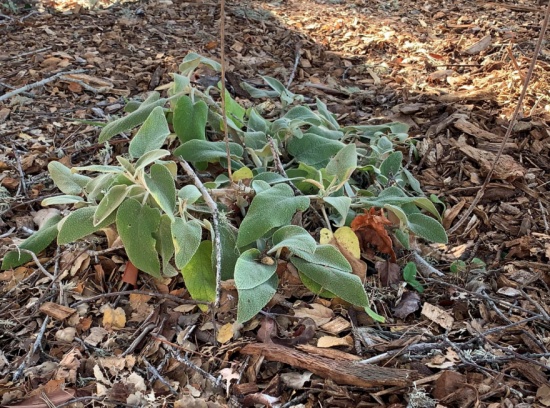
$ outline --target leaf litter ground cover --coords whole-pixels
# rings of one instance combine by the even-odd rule
[[[280,286],[265,315],[235,326],[237,290],[230,282],[221,288],[221,306],[214,321],[190,302],[189,289],[178,276],[158,281],[141,272],[136,280],[126,262],[132,251],[122,246],[114,229],[70,246],[51,246],[30,262],[2,273],[1,336],[2,404],[13,404],[22,399],[47,397],[57,405],[82,397],[77,406],[126,403],[137,407],[177,402],[178,406],[240,404],[350,406],[432,406],[434,398],[444,406],[518,406],[522,404],[548,405],[548,208],[547,60],[543,49],[522,118],[482,201],[460,229],[452,229],[472,201],[500,143],[534,45],[542,9],[534,3],[427,3],[421,7],[403,2],[294,2],[230,4],[227,11],[228,64],[234,80],[233,94],[246,108],[258,102],[249,95],[262,85],[261,74],[287,82],[297,61],[291,92],[324,101],[342,125],[370,125],[397,121],[410,125],[409,133],[417,142],[418,157],[405,154],[403,164],[417,179],[428,197],[433,193],[446,203],[442,224],[451,231],[447,246],[416,244],[421,254],[403,252],[389,245],[378,223],[364,222],[353,239],[380,240],[357,258],[338,228],[333,235],[321,230],[323,215],[302,218],[302,226],[314,229],[316,242],[337,248],[353,271],[365,279],[372,308],[387,321],[377,324],[363,312],[336,298],[314,297],[291,263],[272,274],[271,253],[262,258],[268,277],[278,276]],[[159,2],[92,11],[77,9],[64,13],[4,14],[1,29],[6,34],[1,56],[5,68],[0,81],[5,92],[46,78],[57,72],[84,68],[89,71],[67,76],[1,103],[3,214],[2,245],[17,244],[52,218],[39,204],[45,198],[57,196],[46,165],[57,162],[70,167],[116,163],[114,158],[127,150],[128,140],[113,139],[110,151],[105,151],[94,122],[104,123],[109,115],[123,116],[124,97],[146,98],[146,93],[167,84],[189,50],[217,59],[219,39],[216,4]],[[206,70],[194,79],[204,88],[217,83],[216,72]],[[328,207],[345,212],[345,197],[326,197]],[[317,166],[319,159],[314,150],[299,157]],[[277,242],[297,236],[282,230]],[[419,271],[403,270],[408,261],[414,261]],[[390,222],[399,223],[399,210],[391,212]],[[265,113],[277,111],[266,99]],[[221,198],[226,205],[234,202],[235,197]],[[394,250],[399,266],[389,261]]]

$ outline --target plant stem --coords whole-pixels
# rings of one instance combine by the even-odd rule
[[[198,188],[202,195],[205,202],[212,212],[213,238],[216,263],[216,295],[214,304],[214,308],[217,309],[219,305],[221,292],[221,241],[219,231],[219,212],[216,204],[201,181],[192,168],[185,160],[181,159],[181,164],[187,175],[193,178],[195,186]]]

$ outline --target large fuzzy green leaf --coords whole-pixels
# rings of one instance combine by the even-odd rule
[[[267,253],[272,253],[284,247],[285,247],[292,253],[300,254],[304,252],[311,254],[314,253],[317,245],[315,241],[308,231],[299,226],[293,225],[288,225],[282,227],[275,232],[272,237],[273,246]]]
[[[56,205],[73,204],[77,203],[84,202],[83,198],[79,196],[69,195],[61,195],[59,196],[49,197],[43,200],[42,199],[41,205],[45,207],[45,206]]]
[[[161,148],[170,132],[163,108],[159,106],[153,109],[137,133],[130,142],[129,151],[132,158],[137,158],[151,151],[156,150]]]
[[[325,166],[329,162],[330,158],[338,153],[345,146],[342,142],[325,138],[311,133],[305,133],[302,138],[298,138],[294,137],[290,139],[287,145],[288,152],[299,162],[320,168]]]
[[[157,92],[153,92],[149,96],[139,107],[139,108],[128,115],[107,124],[102,130],[99,136],[99,144],[107,141],[117,134],[128,131],[141,124],[146,120],[151,112],[157,107],[163,106],[167,100],[165,99],[159,99],[161,95]]]
[[[259,193],[255,196],[245,217],[239,229],[237,244],[239,248],[251,243],[265,234],[273,228],[289,224],[296,211],[308,209],[309,203],[309,198],[301,196],[296,197],[290,187],[285,184],[278,184]]]
[[[170,263],[175,251],[171,234],[171,229],[172,221],[166,214],[162,215],[158,231],[155,235],[157,252],[160,254],[162,262],[162,272],[164,276],[171,277],[177,275],[178,272]]]
[[[219,224],[219,230],[221,245],[221,276],[222,280],[233,279],[236,262],[240,255],[240,251],[238,249],[236,244],[237,238],[237,229],[231,225],[227,219],[221,218]],[[212,260],[215,264],[215,259]]]
[[[338,213],[340,216],[340,222],[337,223],[336,227],[340,227],[344,225],[351,205],[352,199],[346,196],[334,197],[324,197],[322,200],[332,206]]]
[[[171,230],[171,235],[175,251],[175,263],[178,268],[181,269],[187,265],[197,250],[200,244],[202,236],[202,229],[199,221],[193,220],[187,222],[181,218],[178,217],[173,220]]]
[[[54,241],[58,233],[57,224],[61,219],[61,215],[55,215],[48,219],[40,229],[21,243],[18,247],[24,249],[29,250],[37,254],[43,250],[53,241]],[[29,254],[15,250],[7,253],[4,257],[1,268],[3,270],[14,268],[30,261],[33,257]]]
[[[399,151],[395,151],[388,156],[382,163],[380,166],[380,173],[384,176],[388,178],[392,176],[396,176],[399,172],[402,166],[403,154]]]
[[[131,262],[139,269],[155,277],[161,277],[159,257],[156,248],[156,241],[153,235],[158,232],[161,216],[159,210],[142,204],[136,200],[131,198],[124,201],[117,211],[116,224],[121,239],[124,244],[127,254]]]
[[[211,260],[212,250],[212,241],[206,240],[201,242],[197,250],[189,262],[181,270],[185,285],[190,294],[193,299],[211,302],[215,300],[216,292],[216,279],[215,272],[213,268]],[[208,308],[204,305],[199,306],[203,311]]]
[[[153,164],[150,171],[150,175],[145,175],[144,179],[147,187],[151,195],[162,210],[169,216],[171,220],[174,220],[174,212],[176,201],[176,192],[174,180],[171,173],[164,165],[158,164]]]
[[[214,162],[226,157],[226,146],[225,142],[212,142],[204,140],[199,140],[195,139],[184,143],[174,151],[174,155],[180,156],[184,159],[190,162]],[[242,158],[243,152],[243,148],[236,143],[229,143],[230,149],[230,153],[232,157]]]
[[[313,255],[299,257],[295,256],[291,257],[291,261],[301,274],[303,274],[316,283],[321,288],[330,292],[344,300],[358,306],[369,307],[368,297],[359,277],[351,273],[352,269],[350,265],[343,255],[334,247],[330,245],[319,245]]]
[[[357,153],[356,146],[353,142],[343,148],[332,158],[330,160],[326,167],[326,171],[328,175],[336,176],[338,180],[342,182],[348,179],[357,166]]]
[[[135,164],[135,171],[141,170],[150,164],[166,156],[170,155],[170,151],[163,149],[156,149],[146,153],[137,160]]]
[[[129,187],[125,185],[116,185],[109,189],[97,207],[95,212],[93,222],[94,226],[98,225],[104,221],[107,217],[115,211],[124,200],[128,194],[129,190]]]
[[[48,169],[50,176],[56,185],[64,194],[71,195],[77,195],[81,193],[85,185],[92,179],[89,177],[73,173],[69,168],[58,162],[53,161],[48,164]]]
[[[175,107],[173,115],[173,124],[175,133],[182,143],[196,139],[201,140],[205,140],[205,132],[208,113],[208,105],[203,101],[193,102],[189,96],[183,94],[179,99]]]
[[[447,235],[442,225],[436,220],[430,217],[420,213],[408,214],[408,226],[411,231],[418,236],[433,242],[446,244],[448,241]]]
[[[98,207],[96,206],[91,206],[87,207],[81,208],[69,214],[60,224],[57,240],[58,245],[62,245],[74,242],[96,232],[109,225],[115,223],[115,212],[110,213],[101,223],[94,225],[94,215]]]
[[[241,254],[237,262],[235,268],[235,284],[237,288],[239,296],[238,304],[237,321],[241,323],[252,319],[272,298],[276,292],[278,285],[278,278],[276,272],[277,264],[267,265],[260,262],[261,252],[257,249],[250,249]]]

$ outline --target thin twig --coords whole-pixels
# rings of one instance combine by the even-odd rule
[[[229,140],[226,109],[226,84],[225,71],[226,73],[225,64],[225,0],[220,0],[220,43],[221,51],[220,49],[221,65],[221,92],[222,114],[224,137],[226,148],[227,164],[228,176],[230,181],[232,182],[231,158]]]
[[[201,368],[194,364],[184,356],[181,356],[177,349],[175,349],[168,344],[163,342],[163,347],[178,361],[182,363],[186,366],[194,370],[200,374],[206,379],[211,382],[212,385],[217,388],[223,389],[223,385],[221,381],[212,375]]]
[[[41,263],[40,262],[37,256],[33,251],[18,247],[13,251],[17,251],[25,253],[31,255],[32,258],[36,265],[43,274],[53,281],[55,279],[53,275],[45,269]]]
[[[108,248],[104,250],[95,251],[93,250],[88,250],[87,252],[90,257],[93,257],[102,255],[119,250],[124,248],[124,246],[116,246],[118,247],[114,247]]]
[[[48,47],[41,48],[39,49],[26,52],[16,55],[10,58],[12,60],[18,58],[20,58],[26,56],[31,55],[45,51],[46,51],[52,48],[52,46],[48,46]]]
[[[71,405],[78,402],[92,401],[105,402],[109,402],[106,400],[107,396],[85,396],[83,397],[77,397],[63,403],[56,406],[58,408],[63,408],[63,407]]]
[[[441,276],[445,276],[445,274],[432,266],[418,253],[416,251],[412,251],[414,263],[416,264],[421,275],[426,278],[432,275]]]
[[[297,70],[301,55],[300,53],[301,47],[301,41],[296,42],[295,52],[296,52],[294,64],[293,69],[290,75],[286,88],[289,89],[295,76]]]
[[[178,395],[178,393],[169,383],[157,370],[146,358],[147,357],[143,357],[143,361],[144,361],[148,369],[154,377],[166,386],[173,395]]]
[[[221,240],[219,232],[219,212],[216,204],[199,178],[191,167],[186,161],[182,159],[181,164],[187,175],[193,178],[195,186],[199,189],[205,202],[210,209],[213,218],[212,223],[214,231],[213,232],[213,237],[215,254],[216,264],[216,295],[214,305],[215,310],[219,307],[221,292]]]
[[[91,86],[80,80],[68,77],[66,77],[62,79],[67,82],[72,82],[76,83],[86,90],[91,92],[95,94],[96,94],[100,91],[95,88]]]
[[[25,173],[22,167],[20,157],[15,146],[13,146],[12,150],[14,154],[16,161],[18,171],[20,178],[20,182],[19,187],[22,191],[26,199],[27,197],[27,189],[25,181]]]
[[[146,291],[136,290],[128,290],[130,291],[125,291],[105,293],[87,298],[76,302],[69,306],[73,308],[82,304],[93,302],[100,299],[119,296],[122,295],[129,295],[134,294],[141,295],[145,295],[158,298],[170,300],[180,304],[191,304],[195,305],[204,304],[209,305],[210,302],[188,299],[183,299],[177,296],[166,294]]]
[[[550,322],[550,317],[544,308],[537,302],[530,297],[523,289],[519,288],[518,290],[519,290],[523,297],[529,301],[540,313],[544,317],[547,322]]]
[[[529,83],[531,80],[542,45],[548,25],[550,17],[550,2],[547,6],[544,18],[531,62],[515,109],[510,120],[508,127],[495,158],[483,184],[472,202],[465,213],[449,231],[449,234],[452,234],[460,228],[472,213],[483,196],[490,181],[500,158],[510,137],[520,111],[523,105],[523,101],[526,95]]]
[[[46,316],[38,333],[34,343],[31,351],[27,355],[24,361],[20,365],[13,375],[13,381],[17,381],[23,374],[25,368],[30,361],[32,357],[38,350],[41,347],[41,343],[45,333],[49,320],[49,316]]]
[[[50,82],[52,82],[65,75],[83,73],[87,71],[83,69],[78,69],[70,71],[61,72],[37,82],[30,84],[24,86],[13,91],[0,96],[0,101],[6,100],[10,98],[23,92],[26,92],[30,90],[44,85]]]
[[[156,324],[154,323],[149,323],[149,324],[140,330],[139,329],[139,334],[130,345],[121,355],[121,357],[124,357],[132,353],[148,334],[156,328]]]

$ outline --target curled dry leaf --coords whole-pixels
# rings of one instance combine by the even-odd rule
[[[388,261],[379,261],[375,263],[375,269],[377,270],[382,287],[389,287],[402,281],[401,276],[401,268],[396,263],[392,263]]]
[[[257,333],[257,339],[264,343],[273,343],[272,339],[277,335],[277,326],[275,320],[271,318],[266,316],[262,320],[261,326]]]
[[[294,372],[284,373],[280,376],[283,383],[290,388],[297,390],[302,389],[305,385],[305,383],[311,380],[312,373],[307,371],[303,373]]]
[[[273,338],[274,343],[286,346],[294,346],[300,344],[304,344],[308,342],[314,337],[317,327],[314,320],[310,318],[306,318],[301,320],[295,328],[293,334],[293,338],[285,339]]]
[[[351,227],[358,237],[360,242],[361,248],[363,254],[368,253],[371,246],[376,248],[380,252],[389,255],[392,262],[396,264],[396,256],[393,250],[393,243],[385,227],[392,225],[392,222],[384,216],[382,209],[378,214],[374,207],[364,213],[363,215],[358,215],[351,223]]]
[[[273,318],[265,317],[262,321],[261,327],[258,331],[257,336],[258,340],[264,343],[274,343],[287,346],[292,346],[300,344],[304,344],[311,340],[315,334],[317,327],[314,320],[310,318],[305,318],[300,321],[294,329],[293,337],[289,338],[281,338],[277,337],[277,324]]]
[[[108,305],[103,311],[104,315],[103,316],[103,326],[108,329],[112,329],[116,330],[124,328],[126,324],[126,315],[124,310],[120,307],[113,309]]]
[[[420,305],[421,301],[419,294],[416,292],[408,291],[403,294],[399,303],[393,310],[394,316],[400,319],[405,320],[407,316],[419,310]]]

